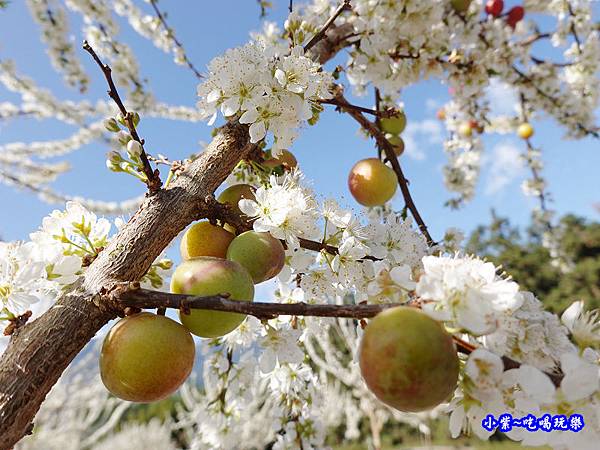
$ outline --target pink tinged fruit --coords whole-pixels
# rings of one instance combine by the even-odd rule
[[[356,163],[350,172],[348,179],[348,185],[351,193],[358,203],[370,207],[383,205],[393,197],[397,188],[397,178],[395,172],[377,158],[367,158]]]
[[[515,6],[508,11],[506,20],[508,25],[509,25],[513,28],[515,27],[517,23],[523,19],[525,14],[524,8],[521,6]]]
[[[451,335],[446,332],[442,325],[418,309],[410,307],[398,307],[384,311],[371,320],[365,329],[359,351],[359,361],[362,375],[368,387],[380,401],[398,410],[408,412],[416,412],[430,409],[447,400],[456,388],[459,371],[459,361]]]
[[[502,0],[488,0],[485,6],[485,12],[489,15],[496,17],[500,16],[504,7],[504,1]]]
[[[156,315],[147,312],[143,312],[120,319],[108,333],[104,340],[99,361],[101,378],[107,389],[116,396],[124,400],[144,403],[158,401],[167,397],[177,390],[188,377],[193,367],[195,355],[195,347],[191,334],[180,324],[164,316]]]
[[[172,277],[171,288],[171,293],[199,296],[208,296],[224,294],[229,294],[230,300],[247,301],[252,301],[254,296],[254,286],[252,278],[248,272],[238,263],[220,258],[206,257],[199,257],[182,263],[175,271]],[[220,337],[232,331],[242,323],[246,316],[242,314],[198,309],[192,309],[189,314],[179,313],[180,319],[183,325],[194,334],[199,337],[210,338]]]
[[[257,284],[275,277],[283,268],[285,260],[285,252],[283,246],[279,240],[274,238],[268,232],[263,232],[247,231],[236,237],[231,243],[227,252],[227,259],[234,261],[240,264],[249,272],[253,279],[254,283]]]

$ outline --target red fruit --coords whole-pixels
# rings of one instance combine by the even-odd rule
[[[508,11],[507,16],[507,24],[514,28],[518,22],[522,20],[524,16],[525,12],[523,7],[521,6],[515,6]]]
[[[490,15],[493,15],[494,17],[498,17],[501,13],[504,7],[504,1],[502,0],[488,0],[485,6],[485,12]]]

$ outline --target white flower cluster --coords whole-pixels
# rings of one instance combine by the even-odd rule
[[[117,0],[112,2],[112,7],[117,14],[121,16],[126,17],[132,28],[142,36],[150,40],[159,49],[167,53],[173,53],[174,57],[174,62],[179,65],[186,64],[186,57],[184,49],[175,41],[173,29],[165,28],[158,17],[145,14],[130,0]]]
[[[565,419],[573,414],[580,414],[584,419],[583,426],[577,433],[569,430],[548,432],[542,429],[527,430],[523,427],[515,428],[504,433],[510,438],[528,446],[548,445],[554,448],[585,449],[597,449],[597,441],[600,430],[598,423],[600,416],[600,405],[597,399],[597,395],[600,384],[598,365],[598,355],[588,348],[581,357],[577,352],[563,353],[560,360],[560,368],[564,375],[558,387],[554,385],[548,375],[532,365],[522,365],[517,369],[504,370],[503,361],[499,356],[482,348],[475,351],[468,358],[461,383],[462,395],[456,396],[451,405],[450,429],[453,436],[458,436],[462,429],[471,429],[480,439],[487,439],[492,433],[481,426],[487,415],[499,416],[507,413],[520,420],[529,415],[539,418],[548,415],[552,426],[556,417]]]
[[[423,259],[424,270],[416,287],[416,294],[424,301],[423,309],[439,320],[450,322],[474,335],[488,334],[496,330],[499,313],[505,312],[509,313],[519,308],[523,301],[517,283],[502,278],[496,274],[496,267],[491,263],[475,258],[444,257],[428,256]]]
[[[213,59],[209,65],[206,80],[198,86],[199,107],[203,115],[213,123],[216,118],[218,109],[226,119],[239,114],[239,122],[250,125],[251,142],[255,143],[265,138],[268,131],[274,136],[273,153],[276,157],[281,150],[289,148],[296,137],[298,127],[313,117],[313,106],[316,101],[332,97],[329,90],[334,78],[329,73],[321,70],[321,66],[305,56],[302,47],[294,47],[288,55],[277,55],[276,48],[260,43],[249,43],[244,46],[226,51],[224,55]]]
[[[89,83],[89,79],[75,54],[73,43],[68,35],[69,31],[67,16],[65,9],[55,0],[27,0],[27,4],[34,19],[40,26],[42,30],[41,37],[48,46],[48,54],[53,65],[59,71],[64,72],[65,80],[71,86],[78,87],[81,92],[86,91]]]
[[[69,201],[64,211],[56,210],[43,219],[40,229],[30,234],[30,240],[26,242],[0,242],[0,325],[6,326],[8,321],[13,319],[31,309],[35,318],[44,312],[64,289],[74,284],[85,269],[84,259],[93,259],[109,243],[112,224],[107,219],[98,217],[78,203]],[[172,265],[171,260],[161,257],[150,268],[143,281],[146,286],[157,288],[162,287]],[[117,219],[117,224],[121,225],[121,220]]]
[[[414,289],[413,271],[421,266],[421,259],[429,250],[425,239],[411,225],[411,219],[403,219],[394,213],[387,215],[381,223],[374,218],[364,223],[350,211],[342,209],[334,199],[327,200],[320,206],[311,191],[302,184],[303,178],[300,171],[295,171],[278,178],[272,175],[269,185],[257,187],[254,200],[242,199],[239,206],[246,215],[255,219],[253,223],[254,230],[261,232],[268,231],[275,237],[286,240],[288,244],[288,267],[279,277],[284,283],[299,276],[303,299],[313,302],[324,303],[329,299],[351,294],[359,301],[370,299],[390,302],[405,299],[408,291]],[[315,253],[300,247],[300,239],[318,240],[324,245],[337,246],[337,254],[333,255],[325,251]],[[287,287],[280,287],[281,292],[288,292]],[[290,291],[290,295],[300,295]]]

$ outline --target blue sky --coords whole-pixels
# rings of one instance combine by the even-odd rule
[[[485,138],[486,156],[476,198],[463,209],[452,211],[443,206],[450,194],[444,188],[441,171],[446,158],[442,150],[443,131],[435,119],[436,106],[448,100],[447,88],[436,81],[427,81],[405,90],[403,97],[412,137],[411,154],[401,158],[415,200],[434,237],[439,238],[447,227],[455,226],[467,231],[489,220],[491,207],[519,224],[527,224],[535,200],[522,196],[520,185],[526,173],[514,165],[514,156],[523,150],[523,144],[517,137],[494,135]],[[573,212],[597,221],[600,217],[593,204],[600,201],[600,143],[596,140],[562,141],[562,130],[551,120],[534,123],[536,131],[533,143],[543,149],[544,170],[554,201],[551,206],[561,213]],[[328,109],[317,126],[306,128],[292,149],[316,191],[323,196],[341,198],[341,203],[359,210],[346,188],[347,173],[356,161],[375,154],[373,143],[360,137],[355,124],[350,118]],[[196,66],[203,70],[210,59],[228,48],[246,43],[249,32],[260,28],[257,4],[251,0],[222,0],[218,2],[177,2],[166,0],[160,3],[162,9],[169,12],[169,19]],[[105,84],[97,69],[82,50],[80,57],[92,78],[90,91],[83,95],[66,87],[51,66],[39,37],[38,27],[32,20],[23,1],[13,1],[5,11],[0,12],[0,59],[15,59],[19,73],[35,78],[40,86],[50,89],[58,98],[78,100],[105,98]],[[98,142],[86,146],[69,157],[73,170],[59,179],[54,186],[60,191],[104,200],[127,199],[143,193],[143,185],[129,176],[109,172],[104,165],[106,145]],[[127,23],[119,19],[121,30],[119,38],[132,46],[138,58],[143,76],[149,78],[149,85],[159,100],[174,104],[194,106],[196,79],[188,69],[171,63],[171,56],[163,53],[132,31]],[[162,153],[174,159],[182,158],[197,150],[199,141],[210,141],[210,128],[202,123],[193,124],[143,118],[139,131],[151,153]],[[0,185],[0,236],[6,240],[23,239],[38,226],[42,217],[58,206],[45,204],[29,193]],[[0,123],[0,145],[15,141],[41,141],[68,137],[76,129],[53,120],[40,121],[24,119]],[[275,6],[268,19],[281,23],[286,13],[287,0],[274,0]],[[495,87],[495,105],[500,108],[512,107],[503,90]],[[70,22],[76,43],[81,40],[81,20],[73,15]],[[19,97],[0,86],[0,101],[20,102]],[[355,103],[371,106],[372,98],[357,98]],[[394,205],[399,209],[404,205],[398,194]],[[548,49],[540,48],[540,55],[544,55]],[[507,8],[517,2],[507,1]]]

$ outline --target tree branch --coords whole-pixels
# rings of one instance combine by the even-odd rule
[[[326,22],[322,27],[309,41],[304,47],[304,51],[307,52],[313,47],[322,39],[324,38],[327,31],[333,24],[339,15],[343,12],[351,9],[350,0],[343,0],[343,1],[334,12],[330,18]]]
[[[384,111],[373,109],[351,104],[343,105],[345,109],[352,109],[359,112],[369,114],[374,116],[377,118],[387,118],[395,116],[396,112],[391,108]],[[319,100],[319,103],[333,105],[337,107],[336,109],[340,109],[342,106],[337,98],[332,98],[334,99]]]
[[[142,149],[140,156],[143,167],[143,171],[146,177],[146,183],[151,194],[153,194],[161,188],[162,184],[160,179],[158,170],[153,171],[143,146],[145,141],[139,137],[134,122],[132,113],[128,112],[122,101],[112,78],[111,69],[108,65],[104,64],[88,42],[84,40],[83,49],[89,53],[97,64],[101,69],[109,86],[108,95],[117,105],[133,139],[141,145]]]
[[[227,294],[200,297],[191,295],[168,293],[139,288],[139,285],[124,285],[114,291],[112,301],[124,308],[128,307],[142,309],[171,308],[180,310],[183,314],[189,314],[190,309],[199,309],[229,312],[251,315],[261,320],[271,320],[281,315],[294,316],[327,317],[335,318],[362,319],[371,318],[388,309],[401,306],[419,307],[417,303],[365,304],[367,303],[338,305],[330,304],[284,303],[251,302],[231,300]],[[457,337],[453,336],[458,352],[467,355],[473,352],[477,347]],[[520,367],[521,363],[505,356],[502,358],[505,370],[513,369]],[[545,373],[558,388],[563,378],[560,374]]]
[[[386,309],[404,305],[402,304],[355,304],[341,305],[323,304],[287,303],[248,302],[232,300],[226,295],[199,297],[191,295],[175,294],[144,289],[128,289],[117,295],[117,302],[124,307],[130,307],[143,309],[166,308],[180,309],[184,313],[190,309],[202,309],[237,313],[251,315],[261,319],[271,319],[281,315],[323,317],[334,317],[359,319],[373,317]]]

